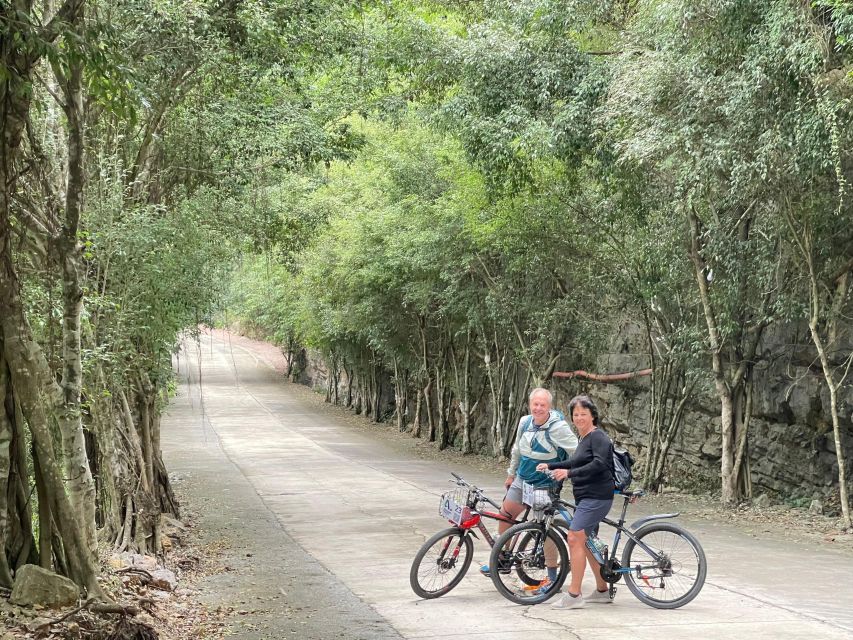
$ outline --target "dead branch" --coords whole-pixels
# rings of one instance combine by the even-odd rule
[[[125,605],[101,602],[94,598],[88,598],[84,603],[60,617],[55,619],[50,620],[36,627],[37,632],[41,630],[62,622],[72,617],[81,611],[88,610],[97,614],[119,614],[125,616],[136,616],[139,612],[139,608],[129,605]]]
[[[569,379],[574,378],[581,378],[601,382],[608,383],[627,380],[632,378],[651,375],[654,370],[650,368],[629,372],[612,374],[600,374],[590,373],[584,370],[578,370],[570,372],[554,372],[552,377]]]

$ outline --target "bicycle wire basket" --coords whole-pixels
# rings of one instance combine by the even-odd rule
[[[457,525],[471,518],[472,514],[470,507],[468,506],[470,498],[470,489],[463,487],[459,487],[442,493],[439,506],[439,515],[452,522]]]
[[[522,488],[522,502],[535,511],[541,511],[552,505],[552,490],[548,487],[540,487],[529,484],[525,482]]]

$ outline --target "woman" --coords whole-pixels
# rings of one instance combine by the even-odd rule
[[[599,524],[608,513],[612,505],[614,491],[613,444],[609,437],[599,429],[599,410],[588,396],[580,395],[572,399],[569,405],[569,412],[580,439],[573,456],[565,461],[538,464],[537,471],[554,470],[553,477],[557,480],[571,479],[575,501],[577,506],[568,535],[571,569],[571,582],[567,592],[551,606],[560,609],[582,608],[588,602],[610,603],[609,587],[600,574],[600,567],[586,546],[587,537],[597,534]],[[586,566],[586,558],[589,557],[598,589],[585,598],[581,593],[581,585]]]

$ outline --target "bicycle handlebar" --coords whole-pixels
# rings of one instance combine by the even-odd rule
[[[486,496],[481,494],[481,497],[492,506],[500,511],[501,507],[501,506]]]
[[[457,485],[463,486],[467,487],[476,493],[478,499],[487,502],[496,509],[500,510],[501,506],[484,494],[482,490],[466,481],[459,475],[454,472],[450,472],[454,479]]]
[[[478,495],[482,493],[480,489],[466,481],[466,480],[457,474],[451,471],[451,475],[454,477],[456,485],[465,487],[477,493]]]

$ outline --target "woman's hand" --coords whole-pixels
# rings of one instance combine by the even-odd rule
[[[548,464],[546,463],[539,463],[536,468],[536,471],[543,473],[547,471],[548,471]]]
[[[551,478],[557,481],[563,481],[567,479],[569,474],[567,469],[558,469],[551,472]]]

